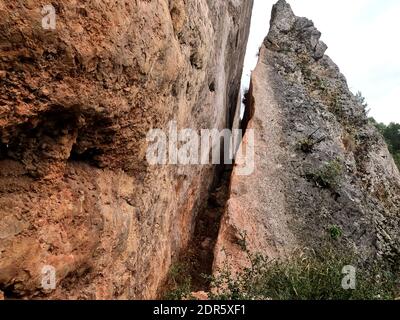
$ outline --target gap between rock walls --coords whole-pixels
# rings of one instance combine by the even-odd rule
[[[188,272],[191,282],[193,292],[202,291],[208,291],[210,286],[210,281],[204,276],[211,276],[212,272],[214,257],[214,250],[218,238],[221,220],[223,216],[226,204],[229,198],[229,189],[233,165],[222,165],[216,169],[216,181],[210,191],[206,205],[202,211],[197,215],[196,219],[194,232],[188,249],[184,256],[185,260],[188,265]]]
[[[219,234],[221,222],[230,196],[230,187],[233,171],[235,164],[227,165],[216,165],[214,181],[209,191],[206,203],[198,213],[195,219],[194,233],[191,238],[187,249],[180,253],[176,261],[172,263],[166,283],[159,291],[159,297],[169,299],[172,291],[182,291],[190,289],[191,292],[209,292],[211,284],[209,278],[213,273],[214,253]],[[254,112],[254,105],[250,88],[243,98],[244,110],[244,115],[240,122],[240,127],[243,137]]]

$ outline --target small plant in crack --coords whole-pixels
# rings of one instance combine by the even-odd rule
[[[343,231],[340,227],[336,225],[333,225],[329,227],[329,231],[330,237],[334,240],[339,240],[343,235]]]
[[[317,81],[320,88],[323,92],[326,92],[328,90],[329,86],[325,80],[320,78],[318,78]]]
[[[337,95],[332,98],[331,104],[329,109],[331,113],[332,113],[339,119],[345,123],[348,123],[349,120],[347,115],[346,114],[345,109],[339,95]]]
[[[238,244],[243,251],[246,252],[248,251],[247,242],[247,232],[245,231],[240,231],[238,240],[237,241]]]
[[[342,174],[343,168],[341,164],[337,158],[327,163],[322,167],[314,172],[311,172],[306,175],[307,178],[315,182],[319,187],[324,188],[331,189],[335,190],[339,185]]]
[[[307,137],[303,139],[298,142],[298,149],[304,152],[305,153],[312,153],[314,150],[315,146],[324,141],[326,138],[325,136],[318,138],[315,137],[316,133],[321,129],[319,128],[316,130],[311,134]]]

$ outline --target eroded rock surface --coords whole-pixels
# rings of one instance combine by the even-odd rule
[[[248,34],[252,5],[251,0],[195,0],[82,1],[68,0],[52,1],[57,13],[56,30],[43,30],[41,9],[48,1],[2,1],[0,5],[0,287],[6,298],[108,298],[154,298],[174,258],[187,244],[193,230],[193,221],[205,199],[214,175],[214,168],[210,166],[186,167],[164,166],[150,167],[145,160],[147,131],[152,128],[167,130],[168,121],[176,120],[179,128],[207,129],[231,127],[236,109],[243,61]],[[47,291],[42,288],[42,267],[52,265],[56,271],[57,289]]]
[[[243,247],[245,241],[250,251],[261,253],[271,258],[288,257],[296,249],[311,248],[317,250],[324,248],[336,236],[334,247],[348,251],[353,250],[366,262],[381,259],[398,265],[400,249],[400,175],[381,136],[369,122],[361,104],[349,90],[345,78],[328,56],[324,55],[327,47],[320,39],[321,34],[309,19],[296,17],[287,3],[281,0],[273,8],[270,31],[261,48],[259,62],[252,76],[245,122],[255,133],[255,173],[249,176],[232,176],[231,194],[223,220],[215,252],[214,271],[223,266],[225,262],[238,268],[248,263]],[[248,143],[245,136],[244,145]]]

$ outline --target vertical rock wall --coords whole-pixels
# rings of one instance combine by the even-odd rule
[[[48,298],[117,299],[153,298],[166,275],[173,259],[188,243],[196,214],[203,204],[214,175],[214,168],[210,166],[149,166],[145,159],[147,145],[146,134],[152,127],[167,130],[169,121],[175,120],[179,128],[206,129],[230,127],[235,114],[252,7],[252,0],[172,0],[88,1],[66,0],[52,1],[57,13],[56,30],[43,30],[41,9],[48,1],[0,1],[0,288],[7,298],[22,297]],[[42,269],[46,264],[55,267],[57,284],[55,290],[46,291],[41,287]]]
[[[270,31],[261,48],[258,64],[252,76],[245,121],[255,134],[255,172],[249,176],[235,176],[235,170],[232,178],[230,199],[223,219],[215,254],[214,269],[216,270],[226,262],[238,268],[248,263],[241,244],[245,236],[249,250],[264,254],[271,258],[288,257],[296,249],[311,248],[317,250],[325,248],[331,241],[330,231],[333,227],[344,234],[333,243],[336,250],[355,251],[362,261],[368,263],[380,259],[398,266],[400,250],[400,176],[386,145],[377,130],[369,122],[365,111],[360,103],[349,90],[345,78],[328,56],[324,55],[327,47],[320,39],[321,34],[309,19],[296,17],[287,3],[281,0],[273,8]],[[244,150],[248,142],[245,136]]]

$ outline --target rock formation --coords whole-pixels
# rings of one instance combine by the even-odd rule
[[[284,0],[280,0],[273,8],[270,30],[261,47],[258,64],[252,75],[250,90],[247,99],[247,109],[244,120],[248,130],[254,130],[256,151],[254,175],[245,176],[232,175],[230,198],[223,218],[215,253],[214,268],[215,272],[227,262],[237,268],[246,265],[247,261],[241,245],[245,240],[250,251],[264,254],[272,258],[287,257],[294,251],[306,248],[321,249],[334,237],[343,234],[334,241],[338,250],[352,250],[366,263],[378,259],[398,264],[400,251],[400,175],[380,134],[368,121],[365,110],[349,90],[345,78],[329,57],[324,54],[328,47],[320,40],[321,34],[308,19],[295,16],[290,7]],[[248,143],[245,135],[244,146]]]
[[[163,282],[172,262],[187,245],[193,231],[195,218],[208,196],[208,190],[214,179],[215,166],[150,166],[146,161],[146,134],[152,127],[167,130],[169,121],[175,120],[179,128],[208,129],[231,128],[237,109],[239,88],[252,8],[252,0],[220,0],[88,1],[64,0],[52,1],[56,15],[56,30],[42,28],[43,8],[47,1],[6,1],[0,0],[0,288],[6,298],[121,299],[154,298]],[[55,290],[44,290],[41,282],[44,266],[55,267],[57,285]]]
[[[199,273],[218,269],[226,262],[237,269],[247,264],[244,248],[272,257],[289,257],[295,250],[307,248],[318,250],[334,239],[337,250],[355,251],[366,264],[375,259],[398,264],[400,255],[400,175],[381,136],[369,122],[363,106],[349,90],[344,76],[325,53],[327,47],[320,39],[321,35],[309,19],[296,17],[287,3],[281,0],[273,7],[270,31],[261,48],[258,65],[253,74],[242,126],[247,130],[242,145],[245,151],[251,142],[251,132],[255,135],[255,172],[247,176],[239,175],[236,165],[231,178],[229,169],[213,165],[151,165],[146,159],[149,143],[146,138],[151,128],[168,132],[174,122],[179,129],[225,129],[239,126],[239,89],[253,0],[182,0],[90,1],[65,0],[53,1],[50,7],[46,0],[0,1],[0,298],[71,299],[147,299],[157,297],[167,284],[169,270],[182,256],[198,264],[193,269],[197,298],[208,299]],[[46,286],[55,280],[55,287]]]

